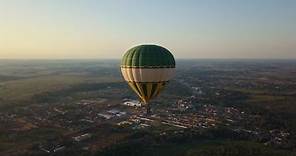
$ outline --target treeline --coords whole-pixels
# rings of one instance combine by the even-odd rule
[[[102,91],[107,89],[111,87],[111,88],[115,88],[124,90],[124,89],[126,90],[128,86],[125,83],[121,82],[111,82],[109,83],[87,83],[83,84],[75,85],[69,88],[66,88],[62,90],[50,92],[41,93],[41,94],[34,95],[32,99],[37,103],[42,103],[55,102],[61,100],[61,98],[64,98],[78,92],[98,91]]]
[[[278,150],[270,148],[271,147],[265,147],[264,145],[252,142],[242,141],[225,141],[225,142],[218,144],[208,144],[197,147],[198,148],[193,148],[188,150],[185,155],[188,156],[293,156],[296,154],[292,151]]]
[[[119,156],[123,155],[136,156],[178,156],[182,155],[187,156],[250,156],[258,155],[269,156],[290,156],[295,155],[292,151],[286,150],[274,149],[270,147],[267,147],[262,144],[250,141],[244,141],[246,136],[241,136],[227,129],[222,128],[220,129],[215,129],[202,132],[187,131],[178,133],[173,132],[168,132],[166,136],[161,136],[148,132],[138,132],[131,136],[127,141],[113,146],[106,149],[95,154],[97,156]]]

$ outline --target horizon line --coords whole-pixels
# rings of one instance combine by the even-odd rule
[[[121,60],[121,58],[0,58],[0,60]],[[296,58],[174,58],[177,60],[296,60]]]

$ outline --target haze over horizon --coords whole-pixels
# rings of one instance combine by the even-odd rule
[[[16,0],[0,0],[0,59],[90,59],[121,58],[124,52],[135,45],[150,43],[161,45],[172,51],[177,58],[249,58],[296,59],[296,0],[264,0],[260,1],[254,0],[245,1],[219,0],[189,0],[183,1],[131,0],[121,1],[99,0],[87,0],[83,1],[75,0],[70,2],[66,0],[45,0],[41,1],[33,0],[22,1]]]

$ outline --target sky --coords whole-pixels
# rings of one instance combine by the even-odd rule
[[[170,50],[178,58],[277,58],[282,59],[291,58],[296,59],[296,0],[290,0],[0,0],[0,58],[10,59],[100,59],[121,58],[125,51],[134,46],[141,44],[155,44],[163,46]]]

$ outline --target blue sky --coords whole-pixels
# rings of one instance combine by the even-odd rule
[[[116,58],[120,58],[125,51],[135,45],[147,43],[152,43],[164,46],[171,50],[177,58],[296,58],[296,0],[290,0],[166,0],[50,0],[0,0],[0,58]]]

